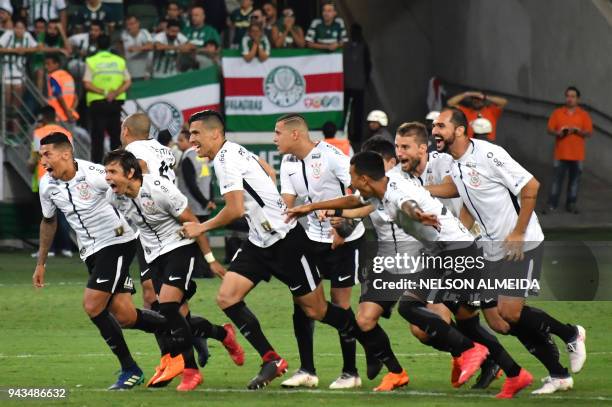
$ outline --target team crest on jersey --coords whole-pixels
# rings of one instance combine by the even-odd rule
[[[149,199],[143,199],[142,202],[143,211],[147,214],[150,215],[157,213],[157,209],[153,200]]]
[[[480,180],[478,172],[474,170],[470,170],[472,171],[468,172],[469,180],[470,185],[474,187],[479,187],[481,184],[481,180]]]
[[[313,178],[318,179],[321,177],[321,171],[322,163],[318,162],[314,163],[312,163],[311,166],[312,170]]]
[[[92,197],[93,196],[88,183],[84,182],[80,182],[75,187],[79,194],[80,199],[87,201],[91,199]]]

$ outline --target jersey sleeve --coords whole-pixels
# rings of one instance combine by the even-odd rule
[[[155,199],[159,206],[161,208],[174,217],[177,218],[184,212],[188,205],[188,200],[186,196],[180,192],[178,188],[169,181],[158,177],[155,182],[156,184],[159,182],[157,193],[158,196]]]
[[[451,155],[445,154],[439,154],[436,160],[436,166],[435,170],[436,172],[436,180],[438,183],[442,183],[444,178],[451,175],[451,169],[453,160]]]
[[[290,175],[289,177],[290,169],[292,163],[285,158],[281,163],[280,170],[280,178],[281,194],[288,194],[296,196],[297,193],[294,187]]]
[[[593,127],[592,120],[590,116],[587,112],[584,112],[583,123],[583,128],[581,129],[583,132],[592,133],[593,131]]]
[[[530,173],[517,162],[502,148],[499,147],[494,150],[487,153],[487,164],[493,178],[500,182],[514,195],[518,195],[523,187],[533,178],[533,175]]]
[[[351,183],[350,172],[350,160],[348,156],[344,155],[341,151],[336,148],[331,148],[332,152],[329,158],[331,164],[331,169],[336,177],[342,185],[342,189],[346,192]]]
[[[50,195],[48,185],[49,185],[45,176],[41,181],[39,188],[39,197],[41,205],[43,217],[48,219],[54,217],[57,208],[53,202],[50,198]]]
[[[558,130],[557,110],[555,110],[551,115],[548,121],[547,126],[548,131],[553,132],[557,132]]]
[[[315,42],[316,38],[316,28],[319,24],[319,20],[316,19],[312,21],[312,22],[306,33],[305,40],[308,42]]]
[[[228,149],[223,149],[218,153],[218,157],[215,157],[214,164],[215,173],[217,177],[220,193],[222,195],[232,191],[243,191],[243,178],[239,167],[244,164],[244,160],[236,151]]]
[[[5,31],[0,37],[0,47],[5,48],[7,48],[9,43],[12,32],[10,31]]]

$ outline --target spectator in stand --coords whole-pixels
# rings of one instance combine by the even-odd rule
[[[68,38],[68,42],[73,58],[69,60],[67,67],[72,76],[76,78],[82,78],[85,71],[85,58],[89,56],[94,55],[97,51],[97,42],[99,37],[104,34],[103,21],[95,20],[90,22],[89,32],[85,33],[74,34]],[[78,94],[82,96],[82,86],[79,80],[77,86]]]
[[[113,23],[116,27],[121,26],[124,20],[124,9],[123,0],[102,0],[102,2],[108,11],[107,17],[108,21]]]
[[[220,49],[219,45],[215,41],[209,40],[204,45],[203,50],[207,58],[205,59],[202,58],[199,62],[199,69],[203,69],[207,68],[211,66],[216,66],[220,67],[221,61]]]
[[[241,53],[246,62],[250,62],[255,58],[256,58],[263,62],[270,56],[271,46],[269,40],[263,33],[262,25],[258,23],[253,23],[249,26],[248,35],[242,38]]]
[[[125,59],[109,52],[111,40],[107,35],[103,35],[98,38],[98,53],[86,59],[86,69],[83,78],[84,87],[87,91],[86,99],[90,114],[91,134],[91,161],[95,163],[101,163],[104,153],[104,142],[105,132],[110,136],[110,149],[114,150],[120,147],[121,119],[122,106],[126,98],[126,92],[131,84],[131,78],[126,66]]]
[[[166,31],[168,21],[175,20],[179,22],[180,28],[181,30],[189,24],[188,19],[184,15],[183,11],[179,3],[175,1],[171,1],[167,4],[165,16],[160,20],[156,26],[156,33],[162,32]]]
[[[68,20],[67,11],[67,2],[64,0],[23,0],[22,5],[23,9],[27,9],[28,19],[28,25],[29,29],[33,29],[37,20],[39,19],[43,19],[48,22],[55,19],[59,19],[63,29],[66,33]]]
[[[190,25],[183,30],[183,33],[188,41],[186,48],[197,63],[197,66],[211,65],[210,57],[205,49],[204,44],[209,41],[216,42],[220,47],[221,43],[221,39],[219,34],[215,28],[205,23],[206,19],[205,9],[201,6],[194,6],[190,12]]]
[[[68,121],[74,123],[79,119],[79,115],[76,110],[78,102],[78,98],[76,92],[75,82],[72,76],[65,70],[61,69],[61,60],[58,54],[52,53],[45,56],[45,68],[47,72],[47,103],[54,109],[59,120],[64,122]]]
[[[38,35],[37,38],[39,45],[39,52],[35,54],[31,60],[31,68],[34,73],[38,88],[42,91],[44,83],[44,60],[46,54],[53,53],[60,55],[69,56],[71,51],[68,41],[59,20],[55,19],[50,21],[46,26],[45,31]],[[59,62],[63,61],[61,58]]]
[[[273,3],[268,1],[263,4],[262,8],[264,19],[264,32],[271,42],[272,40],[272,31],[273,27],[277,26],[279,22],[278,19],[278,11],[277,6]]]
[[[34,131],[30,157],[27,164],[30,171],[33,175],[31,188],[34,193],[38,193],[39,189],[39,181],[47,172],[40,163],[40,143],[41,139],[52,133],[57,132],[65,134],[72,143],[72,134],[65,128],[55,123],[56,113],[52,106],[48,106],[42,107],[38,118],[37,127]],[[70,239],[70,227],[63,213],[58,210],[57,217],[57,229],[49,255],[53,257],[56,253],[60,253],[66,257],[73,257],[72,251],[73,245]],[[39,253],[33,253],[32,257],[36,258]]]
[[[12,16],[13,12],[13,8],[11,4],[10,0],[0,0],[0,36],[7,30],[13,29]]]
[[[382,137],[391,142],[395,145],[395,140],[394,136],[390,133],[387,127],[388,125],[388,117],[386,113],[381,110],[372,110],[368,115],[366,119],[368,123],[369,134],[369,138],[373,137],[378,136]]]
[[[352,24],[350,34],[350,41],[345,44],[343,50],[344,82],[344,111],[349,114],[348,110],[350,105],[350,118],[348,128],[348,138],[354,146],[359,147],[363,139],[364,121],[364,109],[365,91],[369,81],[372,68],[369,49],[367,44],[364,39],[361,26],[357,24]]]
[[[151,75],[151,69],[153,53],[153,38],[149,32],[140,26],[140,21],[136,15],[128,15],[125,20],[125,28],[122,32],[121,37],[121,50],[126,60],[127,66],[133,81],[149,79]]]
[[[178,71],[177,66],[179,53],[188,52],[185,46],[188,40],[180,31],[180,24],[178,20],[169,20],[165,31],[154,35],[154,54],[152,78],[163,78],[176,75]]]
[[[569,172],[568,186],[566,200],[566,210],[578,215],[577,200],[580,178],[583,168],[583,162],[585,158],[585,139],[591,136],[593,131],[592,119],[588,113],[579,106],[581,93],[575,86],[569,86],[565,92],[565,106],[555,109],[549,119],[547,128],[549,134],[555,137],[554,166],[553,179],[546,212],[554,211],[558,206],[566,172]]]
[[[115,24],[111,19],[112,11],[107,5],[102,3],[102,0],[86,0],[84,5],[78,8],[72,18],[72,24],[73,32],[80,33],[88,31],[93,21],[103,22],[102,29],[106,27],[108,33],[112,33]]]
[[[230,23],[233,33],[231,44],[233,48],[239,48],[242,43],[242,39],[246,36],[251,22],[251,15],[253,11],[253,0],[241,0],[240,7],[234,10],[230,15]]]
[[[291,8],[285,8],[283,11],[283,16],[281,20],[271,28],[272,41],[275,48],[303,48],[305,45],[304,31],[300,26],[295,24],[296,21],[294,13]]]
[[[347,138],[340,139],[336,138],[337,130],[336,124],[330,121],[323,123],[322,132],[324,136],[324,141],[336,147],[343,152],[346,156],[352,157],[353,151],[349,142]]]
[[[334,2],[325,2],[322,6],[322,18],[317,18],[313,20],[306,34],[306,41],[307,47],[315,49],[334,51],[342,47],[348,40],[345,25],[343,19],[337,16],[337,11]]]
[[[2,78],[5,91],[5,100],[7,105],[11,105],[16,109],[20,109],[24,90],[23,83],[27,72],[26,67],[28,54],[34,54],[38,49],[38,45],[35,39],[26,29],[25,21],[19,19],[14,22],[14,26],[13,30],[6,30],[0,37],[0,55],[2,55],[3,67],[3,74]]]
[[[507,103],[507,99],[499,96],[487,95],[481,92],[475,91],[469,91],[454,96],[448,100],[448,106],[460,109],[465,115],[469,123],[468,130],[468,137],[474,137],[474,131],[471,123],[479,117],[483,117],[489,120],[492,125],[492,131],[489,135],[488,140],[494,142],[496,139],[496,128],[497,122],[501,115],[503,109]]]

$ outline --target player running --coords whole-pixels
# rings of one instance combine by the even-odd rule
[[[274,142],[281,154],[285,154],[280,169],[281,195],[288,207],[293,207],[297,197],[312,202],[331,199],[345,195],[350,182],[349,165],[349,157],[333,146],[323,141],[316,143],[311,140],[305,120],[301,115],[287,115],[276,123]],[[331,302],[352,312],[350,303],[352,287],[359,283],[360,254],[364,252],[364,237],[365,228],[361,222],[346,221],[334,229],[329,219],[319,220],[316,214],[309,214],[306,233],[314,250],[316,267],[323,279],[330,280],[331,289],[330,294]],[[308,319],[298,304],[294,304],[293,323],[295,336],[297,341],[301,365],[294,375],[282,383],[282,387],[314,387],[318,385],[313,356],[313,343],[314,321]],[[347,342],[340,336],[343,363],[341,374],[328,388],[333,389],[346,389],[360,387],[361,382],[356,365],[356,341]]]
[[[149,173],[163,177],[174,184],[177,179],[174,171],[175,159],[171,149],[162,145],[155,139],[150,138],[151,130],[151,122],[146,113],[135,113],[128,116],[122,123],[120,139],[123,147],[137,158],[143,174]],[[138,241],[137,248],[137,259],[139,264],[141,285],[143,289],[143,307],[159,311],[159,303],[152,282],[152,273],[146,261],[142,245]],[[168,364],[175,364],[179,367],[182,363],[182,358],[174,359],[168,357],[164,351],[168,346],[168,338],[158,333],[156,337],[162,357],[158,369],[163,370]],[[198,361],[201,367],[204,367],[209,356],[208,349],[205,338],[193,337],[193,346],[198,352]],[[184,302],[181,308],[181,312],[185,315],[189,312],[188,303]],[[212,257],[211,262],[212,266],[218,269],[222,266]],[[159,387],[163,386],[165,382],[159,382],[154,386]],[[203,259],[198,255],[197,264]]]
[[[349,196],[321,202],[307,204],[287,210],[290,219],[318,210],[334,209],[349,209],[369,206],[370,213],[382,204],[386,213],[394,223],[423,243],[430,254],[444,258],[477,257],[478,251],[474,243],[474,239],[455,217],[436,199],[431,196],[425,189],[413,180],[407,180],[396,174],[385,175],[384,161],[378,153],[366,151],[357,154],[350,160],[351,185],[360,191],[361,197]],[[412,324],[416,325],[428,334],[431,345],[438,349],[445,349],[461,356],[461,372],[458,379],[459,385],[463,385],[480,367],[489,352],[486,348],[466,337],[442,318],[426,309],[427,292],[421,289],[409,291],[402,299],[398,308],[399,314]],[[422,271],[429,277],[441,276],[444,270],[432,269]]]
[[[137,160],[132,153],[124,150],[116,150],[107,154],[104,160],[106,171],[106,180],[110,187],[107,193],[109,201],[138,227],[146,261],[150,270],[159,302],[160,313],[167,319],[168,328],[176,345],[170,352],[172,358],[182,354],[184,359],[184,368],[182,380],[176,390],[183,391],[191,391],[203,382],[195,361],[192,348],[192,336],[211,337],[223,343],[236,365],[242,365],[244,361],[244,352],[236,340],[234,330],[231,324],[220,326],[211,324],[208,320],[200,317],[184,316],[180,311],[181,304],[194,292],[189,292],[196,257],[200,249],[207,257],[212,253],[205,235],[199,236],[196,240],[183,238],[181,232],[182,223],[197,221],[196,217],[187,206],[187,198],[168,180],[157,175],[143,174]],[[154,384],[160,381],[167,381],[181,372],[173,363],[157,370],[149,383]],[[222,276],[225,270],[219,266],[211,269]]]
[[[249,389],[264,388],[270,381],[286,372],[288,365],[285,359],[278,355],[266,338],[256,317],[246,306],[244,298],[260,281],[268,281],[273,275],[288,286],[295,300],[303,309],[307,317],[328,324],[343,333],[345,340],[352,341],[356,326],[353,314],[325,300],[319,276],[316,272],[308,238],[302,227],[296,222],[285,223],[284,213],[286,205],[277,189],[271,168],[261,159],[243,147],[225,139],[224,123],[220,114],[211,110],[196,113],[190,117],[190,140],[200,157],[207,157],[213,161],[220,191],[224,198],[225,206],[216,216],[203,223],[189,222],[184,225],[186,236],[193,237],[228,224],[244,215],[249,223],[249,237],[234,257],[219,289],[217,300],[219,306],[240,330],[244,336],[262,357],[262,367],[259,373],[248,385]]]
[[[502,148],[486,141],[469,139],[466,133],[468,124],[464,114],[458,109],[446,108],[434,122],[433,134],[437,139],[442,138],[453,157],[452,182],[429,187],[433,195],[448,198],[460,196],[474,219],[482,226],[485,257],[487,261],[487,272],[490,278],[540,278],[544,236],[534,210],[540,183]],[[515,335],[523,344],[549,370],[549,376],[545,378],[543,386],[531,393],[536,394],[546,394],[572,389],[573,380],[567,369],[560,364],[558,350],[550,337],[551,333],[561,338],[568,346],[571,372],[578,373],[586,361],[585,330],[582,326],[562,323],[538,308],[525,305],[526,294],[515,291],[492,296],[485,301],[486,305],[496,305],[499,313],[506,323],[505,328],[499,325],[490,324],[498,333]],[[513,386],[509,384],[509,392]]]
[[[507,379],[503,391],[496,396],[500,398],[509,398],[513,396],[519,391],[531,384],[532,380],[531,374],[515,362],[494,335],[480,325],[477,309],[472,303],[461,303],[453,301],[442,304],[428,304],[430,309],[447,319],[449,310],[455,315],[457,327],[463,334],[484,345],[489,349],[490,354],[483,366],[482,373],[474,386],[478,388],[486,388],[496,377],[500,368],[505,372]],[[422,123],[413,122],[400,125],[396,135],[396,150],[401,163],[394,171],[406,178],[412,178],[418,181],[421,185],[428,186],[452,181],[450,176],[453,159],[449,154],[434,152],[427,152],[428,135],[426,127]],[[463,208],[463,202],[461,198],[443,199],[442,202],[456,214],[460,216],[463,224],[471,226],[475,224],[474,220],[467,210]],[[494,305],[481,303],[486,319],[493,325],[505,325]],[[459,373],[460,362],[454,356],[451,383],[456,386]],[[416,332],[413,328],[413,333],[421,340],[425,339],[422,332]]]
[[[166,321],[162,316],[154,312],[135,308],[131,296],[134,291],[133,282],[129,275],[129,267],[136,249],[136,237],[124,217],[111,206],[105,198],[108,187],[103,166],[74,158],[72,144],[63,133],[52,133],[42,139],[40,149],[41,163],[47,172],[41,179],[39,192],[43,216],[40,228],[39,257],[33,277],[34,287],[44,287],[45,263],[57,227],[56,210],[62,211],[77,236],[80,256],[88,268],[89,278],[84,294],[83,307],[93,323],[99,330],[102,337],[120,362],[121,370],[118,380],[108,390],[129,390],[144,381],[144,374],[132,357],[121,331],[121,327],[153,332],[164,328]]]

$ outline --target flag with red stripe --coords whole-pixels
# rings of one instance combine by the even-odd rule
[[[332,121],[340,128],[343,115],[343,64],[341,51],[331,53],[307,49],[273,49],[269,59],[263,62],[256,59],[246,63],[238,50],[224,50],[222,62],[224,79],[226,126],[229,132],[273,132],[276,118],[285,113],[299,113],[304,115],[311,129],[319,129],[326,121]]]
[[[124,110],[129,113],[140,111],[147,112],[154,126],[159,130],[167,129],[176,136],[184,123],[188,121],[190,115],[200,110],[209,109],[220,111],[220,81],[218,69],[214,66],[205,69],[183,73],[167,78],[135,82],[128,92],[128,99],[124,105]]]

